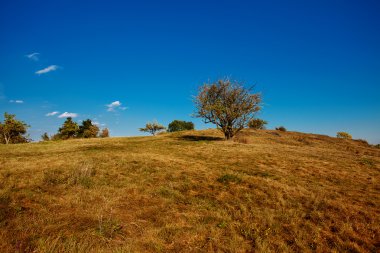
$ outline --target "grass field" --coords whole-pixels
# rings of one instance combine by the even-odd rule
[[[234,141],[225,141],[217,130],[204,130],[161,135],[153,137],[86,139],[0,146],[0,252],[352,252],[380,252],[380,150],[359,141],[338,139],[319,135],[263,130],[242,132]]]

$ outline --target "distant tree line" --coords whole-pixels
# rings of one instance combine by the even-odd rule
[[[195,109],[194,117],[202,118],[205,123],[210,123],[215,124],[217,128],[223,132],[226,140],[230,139],[243,129],[247,127],[254,130],[259,130],[266,129],[267,121],[256,117],[256,113],[261,110],[261,93],[252,93],[252,88],[245,88],[241,82],[231,80],[227,77],[210,83],[206,83],[200,87],[197,95],[194,99]],[[43,141],[54,140],[64,140],[76,138],[84,138],[109,137],[109,131],[107,128],[100,130],[98,126],[92,123],[90,119],[85,120],[79,125],[69,116],[59,129],[57,133],[49,137],[48,133],[44,133],[41,137]],[[4,122],[0,122],[0,143],[8,144],[13,143],[23,143],[31,141],[26,131],[30,126],[24,122],[16,119],[15,115],[4,113]],[[171,132],[190,130],[194,130],[194,123],[180,120],[174,120],[169,124],[167,128],[155,121],[146,123],[145,127],[139,128],[140,131],[149,133],[153,135],[164,131]],[[336,137],[344,139],[352,139],[351,135],[345,132],[338,132]],[[274,128],[278,131],[287,132],[286,128],[282,126]]]
[[[63,124],[58,130],[58,132],[50,137],[45,133],[41,136],[42,140],[46,141],[51,140],[64,140],[78,138],[95,138],[99,137],[102,138],[109,137],[109,131],[106,127],[100,131],[99,127],[91,122],[90,118],[82,121],[81,125],[73,121],[71,117],[68,117]]]

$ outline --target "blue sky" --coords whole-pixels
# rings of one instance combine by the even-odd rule
[[[289,130],[325,134],[333,136],[339,131],[348,131],[355,138],[362,138],[374,143],[380,143],[380,14],[380,1],[151,1],[70,1],[37,1],[0,1],[0,113],[9,112],[31,125],[30,134],[36,141],[43,132],[55,133],[64,120],[65,112],[74,114],[75,120],[80,121],[89,118],[110,129],[112,136],[142,135],[137,129],[149,121],[156,120],[165,125],[175,119],[193,121],[198,129],[213,127],[191,117],[194,110],[192,97],[202,83],[225,76],[242,81],[249,85],[256,84],[256,91],[263,93],[264,108],[258,116],[269,121],[269,129],[282,125]]]

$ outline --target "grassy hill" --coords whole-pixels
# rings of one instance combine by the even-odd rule
[[[338,139],[319,135],[264,130],[243,132],[233,141],[225,141],[217,130],[203,130],[146,137],[75,140],[0,146],[0,252],[224,252],[343,252],[379,252],[380,245],[380,150],[359,141]]]

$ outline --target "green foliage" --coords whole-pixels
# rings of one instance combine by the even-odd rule
[[[225,184],[227,184],[231,182],[239,183],[241,182],[241,178],[237,177],[239,176],[228,174],[226,174],[222,176],[217,179],[218,182]]]
[[[79,129],[77,135],[78,138],[95,138],[98,136],[99,128],[98,126],[94,125],[90,119],[88,119],[83,121],[82,120],[82,125],[79,126]]]
[[[60,139],[64,139],[63,140],[77,137],[79,129],[79,127],[77,123],[73,121],[71,117],[70,118],[69,116],[63,124],[61,128],[59,128],[59,133]]]
[[[371,159],[369,158],[365,158],[365,157],[361,159],[360,162],[362,165],[366,165],[370,167],[374,167],[375,166],[375,162]]]
[[[173,132],[187,130],[193,130],[194,128],[194,124],[191,122],[182,121],[178,120],[173,120],[168,126],[168,132]]]
[[[148,132],[153,135],[154,135],[158,132],[162,131],[166,128],[160,124],[156,122],[152,122],[150,123],[148,122],[145,127],[146,128],[140,128],[139,130],[143,132]]]
[[[102,128],[101,134],[100,132],[99,137],[104,138],[110,137],[109,136],[109,132],[108,128],[104,128],[103,130]]]
[[[64,123],[63,124],[61,128],[59,128],[58,133],[52,136],[51,137],[50,139],[55,141],[58,140],[64,140],[74,138],[95,138],[99,136],[100,137],[109,137],[109,132],[107,128],[103,129],[101,133],[99,135],[99,127],[93,124],[91,120],[90,119],[84,120],[83,120],[81,125],[79,125],[75,122],[73,121],[71,117],[68,117]]]
[[[380,150],[380,144],[378,144],[374,145],[375,148],[379,148]]]
[[[25,135],[27,132],[28,125],[22,121],[17,120],[13,114],[9,114],[5,112],[4,115],[4,122],[0,122],[0,143],[6,144],[15,143],[23,143],[31,141]]]
[[[205,123],[211,123],[216,124],[218,128],[224,133],[226,139],[230,139],[238,132],[247,126],[248,122],[254,117],[255,113],[261,109],[259,105],[261,101],[261,94],[251,94],[251,89],[244,88],[239,82],[230,80],[226,78],[209,84],[204,84],[199,90],[198,94],[195,98],[196,113],[195,116],[203,119]]]
[[[50,139],[47,133],[45,132],[42,136],[41,134],[41,139],[44,141],[49,141]]]
[[[229,224],[225,221],[223,221],[219,223],[218,222],[217,227],[222,228],[226,228],[228,225]]]
[[[288,130],[283,126],[278,127],[274,128],[279,131],[285,132]]]
[[[337,132],[337,138],[346,139],[352,139],[352,137],[349,133],[345,132]]]
[[[253,119],[251,119],[248,123],[248,127],[252,129],[266,129],[265,125],[269,122],[266,121],[261,119],[255,118]]]

